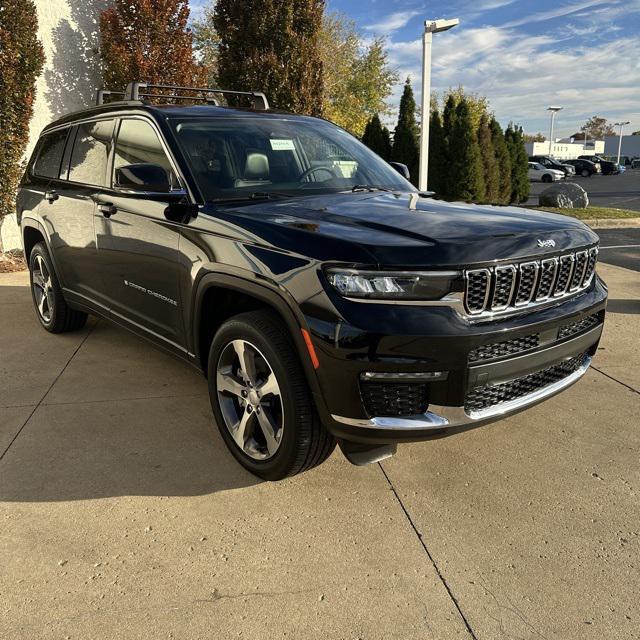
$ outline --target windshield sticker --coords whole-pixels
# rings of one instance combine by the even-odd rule
[[[270,139],[271,149],[275,151],[292,150],[291,151],[295,150],[294,141],[291,139]]]

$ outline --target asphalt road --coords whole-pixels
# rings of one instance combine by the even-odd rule
[[[621,175],[607,176],[598,175],[587,178],[576,176],[569,181],[581,185],[587,192],[592,206],[611,207],[640,211],[640,169],[628,170]],[[538,195],[551,185],[541,183],[531,183],[531,196],[526,205],[538,205]]]
[[[597,230],[601,242],[600,246],[599,261],[637,271],[640,271],[640,228],[621,228],[619,229],[603,229]]]

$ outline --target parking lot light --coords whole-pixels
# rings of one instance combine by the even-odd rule
[[[426,192],[428,184],[428,161],[429,139],[430,109],[431,75],[431,53],[433,33],[447,31],[459,24],[459,18],[446,20],[426,20],[424,24],[423,45],[422,93],[421,106],[421,125],[418,188]]]
[[[620,164],[621,152],[623,129],[624,126],[630,124],[630,121],[624,121],[626,122],[621,122],[615,123],[615,126],[619,126],[620,127],[619,134],[619,141],[617,159],[617,164],[619,165]]]
[[[563,107],[557,106],[551,106],[546,109],[551,112],[550,134],[549,143],[549,156],[553,158],[553,147],[554,125],[556,113],[563,109]]]

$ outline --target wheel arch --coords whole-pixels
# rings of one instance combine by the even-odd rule
[[[259,309],[269,309],[275,312],[283,321],[298,353],[306,378],[317,404],[319,395],[319,385],[301,329],[306,328],[302,314],[298,316],[282,294],[265,286],[234,275],[215,273],[209,273],[200,280],[194,297],[192,342],[195,356],[203,371],[207,374],[207,361],[212,338],[219,326],[229,318],[242,312]]]

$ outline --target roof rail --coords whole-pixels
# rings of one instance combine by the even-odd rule
[[[133,81],[128,84],[124,92],[104,90],[99,90],[96,95],[96,105],[103,104],[106,96],[115,95],[122,96],[124,101],[140,101],[144,98],[163,98],[177,100],[189,100],[206,102],[217,106],[218,102],[212,94],[235,95],[250,96],[253,100],[253,107],[257,110],[266,110],[270,108],[266,95],[262,92],[248,91],[239,91],[161,84],[155,84],[138,81]],[[149,93],[144,89],[155,89],[168,90],[168,93]],[[197,95],[177,95],[175,91],[190,91]]]

